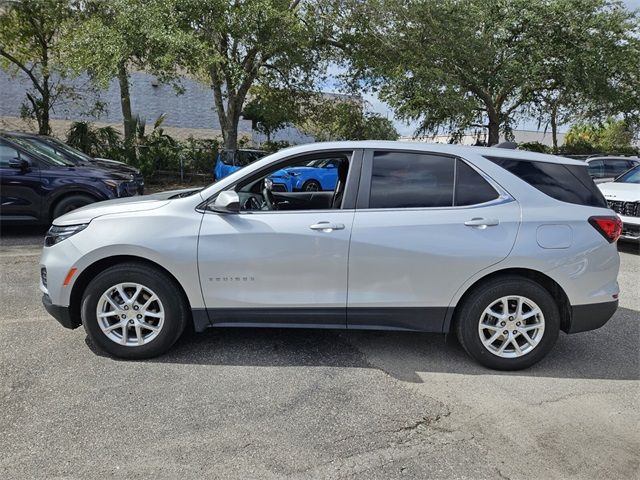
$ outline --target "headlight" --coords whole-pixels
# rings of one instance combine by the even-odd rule
[[[54,245],[60,242],[85,229],[89,224],[77,224],[79,225],[59,226],[52,225],[45,236],[45,247],[49,247]]]
[[[117,197],[121,196],[121,187],[122,181],[110,180],[111,179],[107,180],[101,180]]]

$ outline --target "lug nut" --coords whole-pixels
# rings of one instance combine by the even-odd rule
[[[508,335],[509,332],[506,330],[502,333],[505,335]]]
[[[515,318],[513,316],[509,316],[509,320],[511,321]]]
[[[124,307],[124,310],[128,310],[129,308],[126,304]]]
[[[133,320],[129,320],[129,324],[132,325],[134,324],[134,321]]]
[[[507,323],[503,321],[499,324],[504,327],[506,324]]]
[[[126,315],[124,313],[123,315],[122,313],[121,318],[126,319]]]
[[[142,317],[141,313],[140,315],[139,313],[137,316],[138,319],[141,319]]]
[[[139,308],[136,304],[133,308],[133,309],[137,311]]]
[[[521,326],[521,322],[517,322],[516,325],[517,326]]]
[[[515,330],[514,329],[512,333],[515,335],[517,334],[517,331]]]

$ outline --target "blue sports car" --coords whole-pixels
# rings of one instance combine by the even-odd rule
[[[322,191],[331,191],[335,189],[340,159],[318,159],[310,161],[307,165],[290,167],[279,170],[272,174],[270,178],[273,182],[272,191],[290,192],[301,191],[305,192]]]

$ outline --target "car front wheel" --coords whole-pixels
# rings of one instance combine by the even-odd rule
[[[469,355],[482,364],[490,368],[501,370],[517,370],[526,368],[538,362],[551,350],[559,334],[560,318],[558,308],[554,299],[545,288],[533,281],[520,277],[504,277],[495,279],[471,292],[464,300],[456,319],[457,335],[460,342]]]
[[[117,357],[132,359],[150,358],[166,352],[182,334],[188,318],[188,309],[179,288],[175,285],[175,281],[159,269],[140,264],[122,264],[108,268],[93,279],[87,287],[82,300],[82,321],[86,332],[92,341],[102,349]]]

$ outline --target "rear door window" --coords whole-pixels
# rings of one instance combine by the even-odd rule
[[[398,152],[382,152],[374,152],[369,202],[369,208],[392,208],[449,207],[453,205],[455,160],[453,158],[429,154]]]
[[[547,195],[557,200],[569,203],[583,205],[606,208],[607,204],[602,194],[596,186],[590,176],[586,166],[526,160],[487,156],[487,158],[523,180]]]

